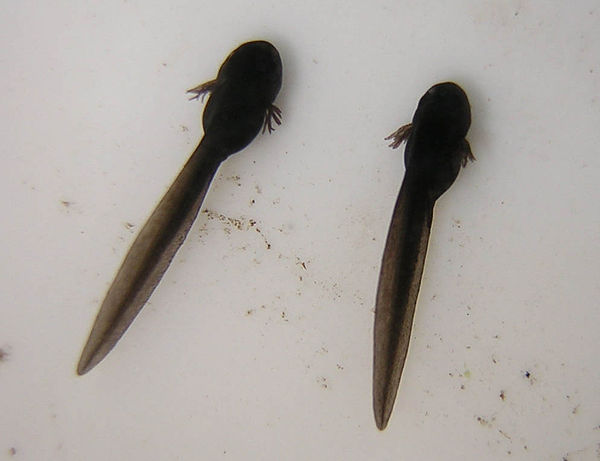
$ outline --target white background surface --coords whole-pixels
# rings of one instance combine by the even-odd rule
[[[2,105],[0,318],[0,459],[15,460],[414,460],[600,460],[599,270],[600,14],[597,2],[497,1],[384,1],[362,2],[322,1],[178,1],[36,2],[3,0],[0,21]],[[77,378],[74,367],[105,292],[133,238],[202,135],[200,103],[187,101],[185,90],[214,77],[222,61],[240,42],[264,38],[276,44],[284,61],[284,84],[277,101],[284,114],[284,124],[223,164],[191,233],[150,301],[112,353],[88,375]],[[469,138],[476,158],[438,203],[410,350],[393,416],[385,433],[376,430],[371,409],[372,322],[379,266],[393,204],[403,175],[402,152],[389,150],[383,138],[410,119],[419,97],[433,84],[447,79],[460,83],[469,95],[474,116]]]

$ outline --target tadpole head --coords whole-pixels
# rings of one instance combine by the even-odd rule
[[[436,201],[454,182],[460,169],[472,155],[469,144],[465,138],[471,123],[471,114],[469,102],[466,94],[458,85],[452,82],[444,82],[432,86],[421,98],[413,118],[411,135],[407,142],[405,153],[405,165],[419,181],[423,189],[428,191],[429,198]]]
[[[224,158],[246,147],[259,133],[265,122],[265,118],[269,112],[282,84],[282,62],[279,54],[273,45],[265,41],[254,41],[243,44],[230,53],[221,66],[203,114],[204,142],[211,145],[215,149],[221,151],[221,156]]]
[[[282,81],[282,62],[279,53],[275,47],[267,41],[259,40],[244,43],[232,51],[220,68],[217,80],[224,79],[228,80],[230,84],[238,82],[248,90],[252,89],[255,94],[263,96],[268,104],[272,103],[280,90]]]
[[[465,138],[471,123],[471,114],[469,102],[466,94],[461,87],[451,81],[433,85],[421,98],[414,116],[414,125],[418,124],[420,129],[425,131],[444,145],[453,145],[460,142]]]

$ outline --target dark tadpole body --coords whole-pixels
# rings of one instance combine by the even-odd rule
[[[280,124],[281,112],[273,103],[280,89],[282,80],[282,63],[278,52],[273,45],[265,41],[255,41],[243,44],[231,53],[221,66],[215,79],[190,90],[195,99],[210,93],[203,115],[204,136],[171,186],[144,225],[125,258],[102,304],[78,364],[77,373],[81,375],[89,371],[107,355],[130,325],[157,286],[175,254],[183,242],[198,213],[211,182],[220,164],[229,156],[245,148],[261,130],[273,131],[273,122]]]
[[[391,147],[396,148],[405,140],[405,174],[393,214],[383,255],[376,302],[374,337],[373,402],[376,425],[381,430],[385,429],[392,411],[408,349],[416,303],[426,255],[435,202],[454,182],[461,167],[466,165],[467,160],[473,158],[469,144],[465,138],[471,122],[470,107],[466,94],[457,84],[446,82],[432,86],[420,100],[411,124],[403,126],[387,138],[393,140]]]

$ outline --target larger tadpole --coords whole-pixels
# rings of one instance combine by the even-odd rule
[[[282,63],[278,52],[274,46],[265,41],[254,41],[243,44],[231,53],[221,66],[216,78],[190,90],[195,99],[210,93],[203,115],[204,137],[141,230],[124,260],[103,302],[81,356],[77,369],[79,376],[87,373],[107,355],[128,328],[153,292],[185,238],[198,213],[211,182],[220,164],[229,156],[243,149],[254,139],[261,129],[273,131],[273,122],[280,124],[281,112],[273,103],[280,89],[282,80]]]

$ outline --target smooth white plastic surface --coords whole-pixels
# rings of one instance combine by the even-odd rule
[[[2,1],[0,58],[2,64],[0,225],[0,460],[557,460],[600,460],[600,281],[600,209],[598,202],[600,171],[600,10],[597,2],[497,1],[268,1],[40,2]],[[214,77],[223,59],[241,42],[264,38],[277,45],[284,62],[284,84],[276,103],[283,111],[284,124],[223,164],[194,227],[152,298],[115,349],[90,374],[77,378],[74,369],[102,298],[138,230],[200,139],[202,104],[188,101],[185,90]],[[382,138],[410,120],[418,99],[433,83],[454,80],[468,92],[474,121],[468,137],[477,160],[462,171],[455,185],[438,202],[409,354],[392,418],[386,432],[376,430],[371,405],[373,311],[380,260],[394,203],[403,175],[403,150],[390,151]]]

